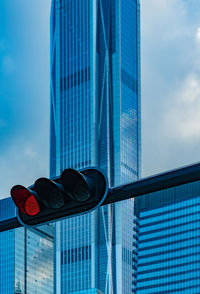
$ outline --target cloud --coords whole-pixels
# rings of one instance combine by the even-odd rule
[[[24,155],[27,157],[32,159],[37,158],[37,154],[35,150],[30,146],[27,145],[24,150]]]
[[[142,33],[141,37],[142,59],[142,156],[143,176],[154,174],[160,172],[199,161],[200,127],[200,52],[199,48],[200,38],[199,14],[195,13],[200,10],[200,2],[192,0],[191,1],[181,0],[150,0],[148,1],[141,1],[141,11]]]
[[[28,142],[25,139],[17,140],[14,138],[7,147],[7,149],[0,153],[0,172],[1,176],[0,183],[0,198],[10,197],[9,192],[12,186],[16,184],[21,184],[27,186],[32,185],[37,178],[44,176],[48,177],[48,158],[49,160],[48,151],[48,146],[46,146],[47,142],[42,143],[38,143]]]
[[[199,43],[200,41],[200,27],[198,27],[196,33],[196,39]]]
[[[184,143],[193,144],[200,143],[200,81],[198,75],[189,75],[185,80],[178,90],[173,96],[173,104],[168,110],[165,117],[165,123],[166,133],[170,139],[178,141],[182,141]]]
[[[8,197],[11,186],[17,184],[21,184],[27,186],[31,185],[35,179],[41,176],[48,176],[49,158],[49,52],[49,28],[50,8],[51,0],[36,0],[32,1],[22,0],[15,1],[11,0],[1,0],[0,3],[0,106],[0,198]]]

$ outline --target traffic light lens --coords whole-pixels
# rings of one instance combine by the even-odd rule
[[[39,205],[35,197],[33,196],[35,195],[31,195],[30,198],[29,196],[25,202],[24,207],[25,213],[31,216],[33,216],[37,215],[40,211]]]
[[[26,213],[24,209],[24,204],[28,197],[32,196],[31,195],[30,191],[24,187],[20,185],[18,185],[14,186],[11,190],[11,196],[14,202],[19,209],[22,213]]]

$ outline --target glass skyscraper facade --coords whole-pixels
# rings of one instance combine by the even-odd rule
[[[93,166],[99,167],[107,174],[110,187],[136,180],[140,175],[140,85],[140,4],[138,0],[52,0],[51,23],[51,77],[50,168],[50,177],[59,176],[64,169],[69,167],[77,169]],[[56,293],[88,293],[94,289],[103,293],[117,293],[130,294],[132,290],[132,262],[134,214],[133,199],[123,203],[100,208],[92,213],[60,222],[56,224],[55,239],[55,285]]]
[[[141,294],[152,293],[157,294],[166,293],[200,293],[200,199],[200,180],[192,183],[182,185],[136,198],[135,205],[135,217],[134,240],[135,245],[134,258],[134,274],[133,293]]]
[[[53,226],[46,225],[33,229],[20,228],[7,231],[0,233],[0,293],[5,294],[54,294],[53,283]],[[15,217],[15,207],[11,198],[7,198],[0,201],[0,221]]]

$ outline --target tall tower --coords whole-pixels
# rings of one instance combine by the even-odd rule
[[[123,184],[138,178],[140,174],[140,84],[140,7],[139,0],[52,0],[51,23],[51,79],[50,174],[51,178],[59,174],[67,167],[80,169],[91,166],[98,166],[107,174],[110,186]],[[90,214],[60,222],[56,226],[55,264],[56,268],[56,293],[89,293],[89,289],[106,293],[117,293],[130,294],[132,289],[132,262],[133,200],[115,205],[104,207]]]

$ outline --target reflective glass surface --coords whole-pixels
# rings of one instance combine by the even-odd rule
[[[95,1],[87,0],[83,1],[75,0],[53,0],[52,4],[51,19],[51,78],[50,177],[59,176],[64,169],[69,167],[77,169],[93,166],[101,168],[108,177],[109,185],[113,186],[136,180],[140,174],[140,49],[140,5],[138,0],[101,0]],[[133,229],[134,208],[132,200],[127,203],[104,207],[90,214],[75,218],[56,224],[55,239],[55,284],[57,293],[74,293],[95,288],[104,293],[117,293],[130,294],[133,280],[132,273],[132,257],[133,241],[129,236]]]
[[[135,203],[135,218],[134,240],[135,246],[133,259],[134,263],[134,282],[133,293],[143,294],[150,293],[200,293],[200,281],[199,277],[200,273],[200,181],[183,185],[150,194],[136,198]]]
[[[41,226],[35,229],[28,229],[20,228],[7,231],[0,233],[0,293],[5,294],[21,294],[25,293],[30,294],[54,294],[53,277],[53,225],[44,225],[46,226]],[[0,221],[15,217],[15,209],[14,204],[11,198],[0,200]]]
[[[200,281],[199,277],[200,271],[200,181],[182,185],[141,196],[134,199],[133,226],[129,226],[124,233],[127,239],[132,239],[133,251],[123,247],[121,258],[124,264],[124,271],[130,271],[133,278],[131,292],[139,294],[146,293],[162,294],[169,293],[200,293]],[[53,264],[52,259],[53,247],[52,238],[54,229],[50,226],[44,226],[31,230],[21,228],[0,233],[0,293],[55,293],[53,289]],[[92,246],[84,245],[91,236],[89,236],[91,220],[86,215],[81,218],[75,218],[74,222],[70,219],[71,230],[62,230],[62,234],[66,234],[65,238],[58,240],[64,243],[72,233],[75,239],[74,224],[81,229],[82,225],[85,229],[81,241],[77,242],[77,247],[73,248],[69,244],[61,254],[61,268],[63,277],[68,281],[70,287],[77,287],[74,283],[78,283],[79,287],[87,287],[91,282],[91,274],[88,269],[95,270],[89,267],[92,257]],[[0,201],[3,220],[14,215],[13,205],[10,199]],[[96,288],[67,292],[75,294],[100,294],[105,293]],[[119,203],[126,209],[127,215],[130,200]],[[129,280],[124,278],[124,287],[129,285]],[[108,260],[102,256],[101,264]],[[106,213],[106,206],[101,210]],[[120,221],[124,222],[124,215]],[[117,229],[121,229],[119,223]],[[77,269],[77,263],[79,267],[79,273]],[[105,274],[99,271],[99,275]],[[84,282],[82,278],[84,274]],[[59,223],[60,228],[62,223]]]

